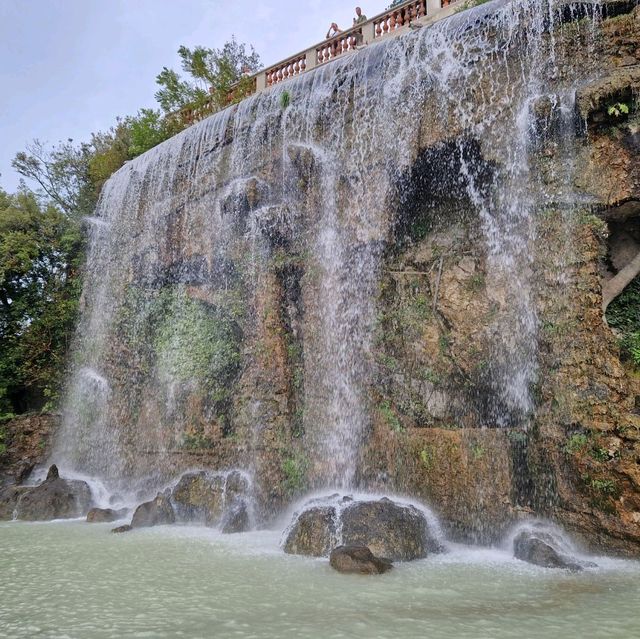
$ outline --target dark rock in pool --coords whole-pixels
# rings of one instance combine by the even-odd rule
[[[249,530],[250,524],[248,509],[245,500],[240,499],[233,503],[225,514],[221,527],[221,532],[225,534],[240,533]]]
[[[134,513],[131,523],[132,528],[148,527],[175,523],[175,515],[174,510],[169,499],[166,495],[159,493],[154,500],[141,504]]]
[[[515,536],[513,544],[514,556],[518,559],[541,567],[565,569],[576,572],[588,567],[596,567],[595,563],[579,560],[565,552],[564,543],[560,535],[549,530],[539,529],[524,530]]]
[[[320,557],[328,555],[331,550],[336,544],[336,508],[329,506],[317,506],[305,510],[298,516],[287,537],[284,547],[285,553]]]
[[[347,545],[345,546],[340,546],[331,551],[330,558],[330,565],[336,570],[343,573],[368,574],[381,574],[390,570],[393,566],[392,561],[385,558],[379,558],[374,555],[368,547],[364,546]]]
[[[31,488],[20,486],[10,486],[0,491],[0,521],[5,520],[12,520],[16,513],[18,504],[21,496],[27,492]]]
[[[342,511],[342,542],[347,545],[363,545],[369,548],[374,555],[388,558],[395,561],[407,561],[425,557],[430,553],[442,552],[442,548],[430,532],[424,514],[412,505],[398,504],[386,498],[376,501],[354,502]]]
[[[225,480],[223,476],[212,476],[204,471],[190,472],[183,475],[171,492],[171,501],[175,508],[177,518],[182,521],[203,523],[207,525],[217,525],[222,517],[225,499]]]
[[[431,552],[441,552],[443,549],[429,529],[428,523],[423,513],[413,506],[394,502],[386,498],[371,501],[337,500],[330,498],[335,504],[312,505],[301,512],[291,527],[283,546],[286,553],[316,556],[326,556],[339,543],[350,546],[366,546],[376,556],[386,557],[394,561],[407,561],[424,557]],[[338,527],[341,533],[338,540]]]
[[[53,465],[49,470],[46,480],[40,485],[32,487],[11,487],[0,493],[0,519],[12,519],[15,512],[17,519],[31,521],[43,521],[66,518],[76,518],[85,515],[89,509],[92,501],[90,488],[85,482],[77,480],[67,480],[60,477],[57,467]]]
[[[134,529],[133,528],[132,526],[127,524],[128,525],[124,525],[111,529],[111,533],[119,534],[128,532]]]
[[[127,508],[115,510],[109,508],[105,509],[101,508],[93,508],[88,512],[86,521],[89,523],[100,523],[116,521],[126,516]]]

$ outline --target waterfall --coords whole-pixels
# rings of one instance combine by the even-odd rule
[[[300,370],[301,442],[310,459],[309,472],[315,484],[352,488],[358,484],[358,458],[372,418],[371,386],[376,371],[371,354],[384,256],[397,240],[399,211],[419,152],[437,138],[450,138],[453,149],[440,166],[423,166],[420,171],[448,177],[457,190],[459,200],[479,217],[477,232],[487,250],[487,290],[508,291],[508,296],[494,299],[495,315],[490,326],[491,362],[484,374],[487,397],[486,426],[527,429],[535,406],[532,390],[537,378],[537,319],[534,303],[532,250],[536,209],[557,197],[532,177],[530,163],[535,103],[546,95],[548,82],[558,76],[552,27],[561,19],[561,3],[555,0],[517,0],[485,4],[424,28],[368,46],[250,98],[190,128],[121,168],[105,185],[91,228],[91,242],[73,372],[64,409],[64,428],[53,456],[64,466],[118,484],[171,473],[194,464],[191,454],[214,455],[223,449],[258,475],[260,450],[283,436],[268,424],[271,380],[256,372],[270,339],[284,343]],[[285,302],[273,303],[269,291],[284,262],[300,293],[291,316],[297,327],[282,337],[269,329]],[[571,92],[556,94],[560,109],[572,110]]]

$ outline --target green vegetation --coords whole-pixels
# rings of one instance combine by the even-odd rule
[[[606,317],[609,324],[612,328],[618,331],[622,357],[631,363],[636,369],[640,369],[640,276],[634,279],[620,296],[613,300],[607,309]]]
[[[607,111],[608,115],[618,118],[630,113],[630,107],[625,103],[621,103],[619,102],[608,106]]]
[[[471,445],[471,450],[472,456],[474,460],[478,460],[484,457],[486,451],[485,447],[480,444],[476,444]]]
[[[164,112],[168,114],[186,107],[197,107],[206,103],[212,106],[214,110],[219,110],[231,103],[240,101],[252,91],[252,81],[248,76],[259,68],[260,62],[259,56],[252,47],[238,43],[234,36],[220,50],[197,46],[192,50],[185,46],[181,46],[178,51],[186,78],[165,66],[156,79],[157,84],[161,87],[154,96]]]
[[[6,437],[6,434],[4,429],[1,425],[0,428],[0,456],[4,454],[7,450],[7,445],[5,441]]]
[[[285,110],[290,104],[290,95],[289,91],[284,90],[280,96],[280,104],[283,110]]]
[[[427,470],[432,470],[435,458],[435,453],[432,447],[429,446],[424,448],[420,452],[420,459],[424,468]]]
[[[579,433],[573,435],[569,437],[563,449],[565,453],[571,455],[582,452],[586,449],[589,444],[589,439],[586,434]]]
[[[35,194],[24,189],[15,195],[9,195],[0,189],[0,415],[11,416],[35,408],[42,408],[48,401],[55,400],[59,392],[69,340],[76,319],[81,282],[79,271],[83,256],[83,243],[78,220],[64,213],[53,203],[47,203]]]
[[[379,408],[380,413],[383,418],[388,426],[394,431],[399,432],[403,430],[402,424],[396,414],[392,408],[389,400],[385,400],[380,403]]]
[[[281,469],[285,476],[284,483],[284,488],[291,494],[302,491],[306,488],[306,475],[308,464],[305,459],[298,457],[289,457],[282,462]]]

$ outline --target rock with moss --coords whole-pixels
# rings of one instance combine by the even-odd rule
[[[174,507],[178,521],[201,523],[210,526],[218,525],[224,511],[225,493],[225,477],[218,475],[213,475],[204,471],[186,473],[182,476],[171,492],[171,502]]]
[[[285,540],[284,551],[289,554],[303,555],[320,557],[327,556],[337,542],[336,509],[332,506],[317,506],[306,510],[298,515]]]

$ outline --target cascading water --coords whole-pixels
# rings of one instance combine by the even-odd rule
[[[256,460],[267,445],[286,437],[269,422],[280,392],[269,395],[269,377],[252,372],[269,342],[270,315],[286,304],[266,298],[282,261],[304,265],[296,280],[298,328],[285,337],[283,349],[300,353],[302,433],[295,433],[308,453],[311,484],[351,488],[358,485],[359,456],[374,410],[369,393],[376,369],[371,356],[382,262],[397,229],[396,195],[402,192],[418,151],[445,131],[456,149],[436,170],[453,174],[464,205],[477,214],[488,260],[488,290],[501,291],[490,326],[491,362],[484,374],[487,407],[481,426],[527,428],[534,408],[532,389],[537,377],[537,319],[532,299],[534,211],[555,195],[533,179],[529,164],[535,105],[556,75],[552,26],[561,19],[561,3],[554,0],[516,0],[481,6],[429,27],[367,47],[249,99],[194,126],[120,169],[105,186],[94,222],[74,371],[65,407],[63,432],[53,457],[66,468],[100,477],[113,486],[151,483],[193,465],[192,455],[208,456],[229,449],[221,463],[249,468],[263,481]],[[561,109],[570,110],[570,92],[559,96]],[[469,150],[481,146],[481,160]]]

